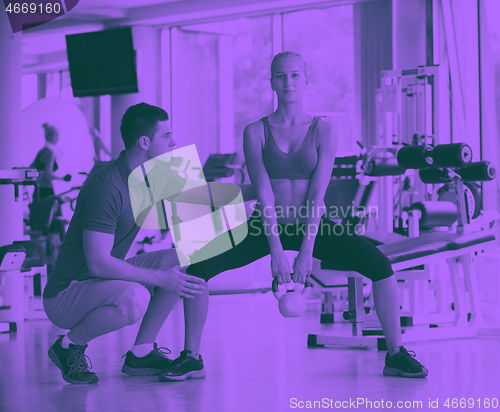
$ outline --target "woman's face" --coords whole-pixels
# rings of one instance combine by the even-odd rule
[[[277,93],[278,99],[284,102],[299,102],[302,98],[304,89],[307,83],[306,76],[304,70],[304,63],[299,58],[290,56],[278,59],[275,64],[275,68],[271,82],[271,87]]]

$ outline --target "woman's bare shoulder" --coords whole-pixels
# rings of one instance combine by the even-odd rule
[[[264,135],[264,128],[263,124],[261,120],[259,120],[249,124],[245,127],[244,134],[245,137],[254,140],[262,140],[262,139]]]
[[[317,125],[319,137],[326,139],[337,138],[337,131],[336,127],[327,121],[320,118],[317,124]]]

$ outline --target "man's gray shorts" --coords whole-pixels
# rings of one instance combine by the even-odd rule
[[[90,279],[82,281],[72,281],[68,287],[53,298],[43,300],[44,308],[49,319],[57,326],[63,329],[71,329],[81,322],[86,315],[93,310],[99,307],[106,306],[116,306],[123,295],[135,282],[116,280]],[[130,264],[137,267],[155,270],[167,270],[180,263],[179,262],[175,249],[167,249],[141,254],[126,260]],[[153,296],[153,288],[148,288],[148,289]]]

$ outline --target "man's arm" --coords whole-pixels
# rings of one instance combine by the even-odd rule
[[[130,281],[139,283],[147,287],[159,287],[186,298],[192,298],[203,290],[205,281],[199,278],[185,274],[179,271],[179,265],[163,270],[154,270],[137,267],[110,255],[114,241],[114,235],[110,234],[87,230],[83,230],[83,244],[85,257],[88,268],[92,276],[104,279]]]

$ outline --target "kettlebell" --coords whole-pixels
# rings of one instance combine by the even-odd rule
[[[284,293],[279,290],[278,278],[274,278],[272,284],[273,293],[278,302],[280,313],[285,317],[299,317],[304,313],[306,306],[306,299],[312,288],[312,284],[307,277],[302,291],[290,290]]]

